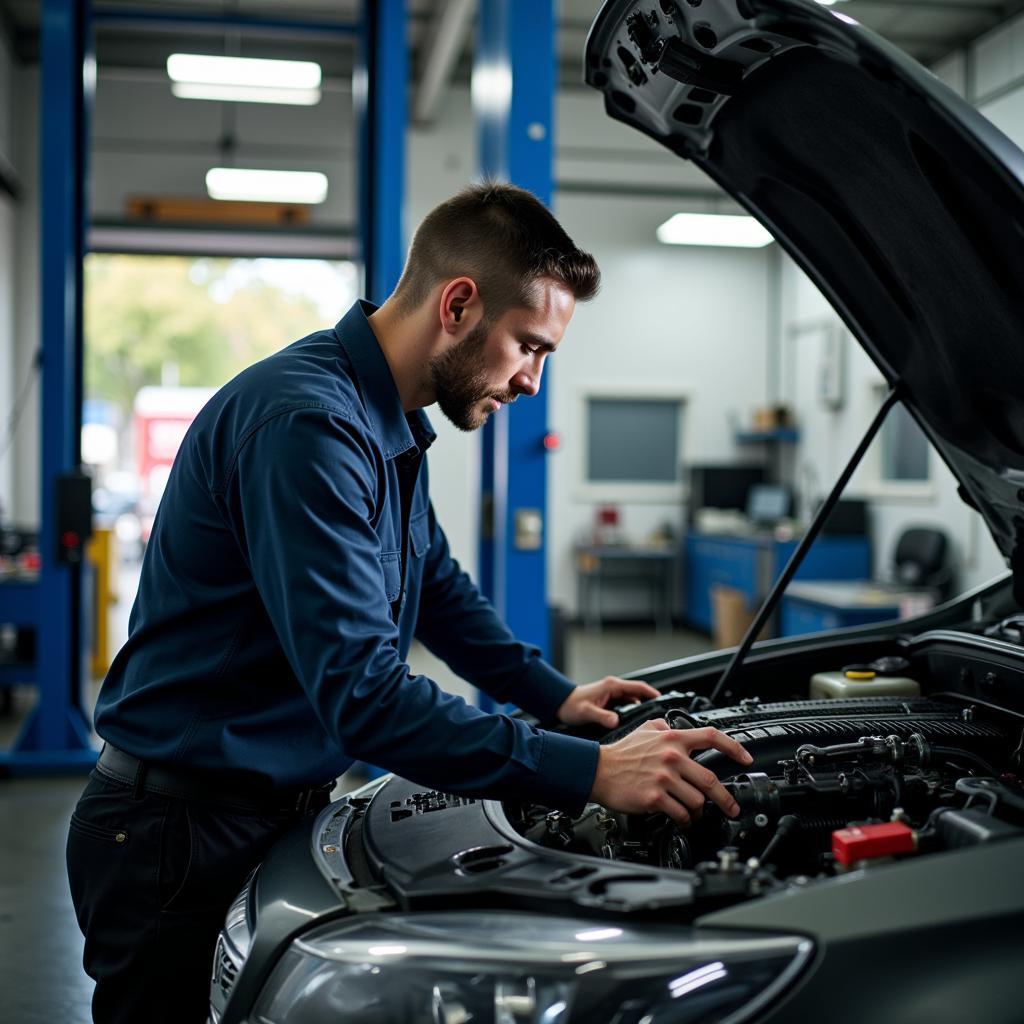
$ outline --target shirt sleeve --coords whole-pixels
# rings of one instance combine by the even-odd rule
[[[542,659],[540,649],[516,639],[505,623],[450,553],[448,542],[431,506],[428,515],[429,539],[416,633],[417,638],[433,653],[451,667],[455,673],[478,687],[499,702],[512,702],[543,721],[554,720],[558,709],[575,686],[572,682]]]
[[[446,693],[429,678],[412,675],[397,651],[398,633],[386,594],[380,546],[374,527],[384,479],[382,457],[369,436],[342,411],[305,406],[280,413],[262,423],[242,445],[229,478],[225,500],[229,518],[286,657],[322,725],[345,755],[375,764],[430,787],[479,797],[527,799],[578,812],[588,800],[597,766],[596,743],[541,730],[506,715],[489,715]]]

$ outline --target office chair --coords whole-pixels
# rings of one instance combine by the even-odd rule
[[[893,558],[894,580],[902,586],[926,588],[935,591],[940,603],[952,596],[954,585],[954,576],[949,560],[949,545],[947,535],[939,529],[923,527],[909,527],[899,536]]]

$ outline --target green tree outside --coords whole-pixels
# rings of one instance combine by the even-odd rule
[[[142,386],[162,384],[165,366],[177,366],[177,383],[183,386],[220,387],[245,367],[309,333],[329,325],[314,299],[281,288],[246,270],[253,262],[228,259],[92,254],[85,260],[85,390],[88,398],[110,400],[121,413],[123,423],[129,422],[135,395]]]

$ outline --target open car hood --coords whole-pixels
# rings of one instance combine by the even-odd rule
[[[588,38],[585,72],[588,84],[604,93],[607,112],[695,163],[767,227],[828,298],[961,482],[961,495],[982,513],[1001,551],[1011,560],[1017,581],[1024,575],[1024,517],[1024,154],[981,115],[910,58],[838,11],[804,0],[607,0]]]

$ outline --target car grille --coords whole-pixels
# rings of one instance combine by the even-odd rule
[[[220,935],[217,942],[213,964],[213,973],[210,996],[210,1019],[213,1024],[217,1023],[239,974],[240,966],[231,956],[223,935]]]

